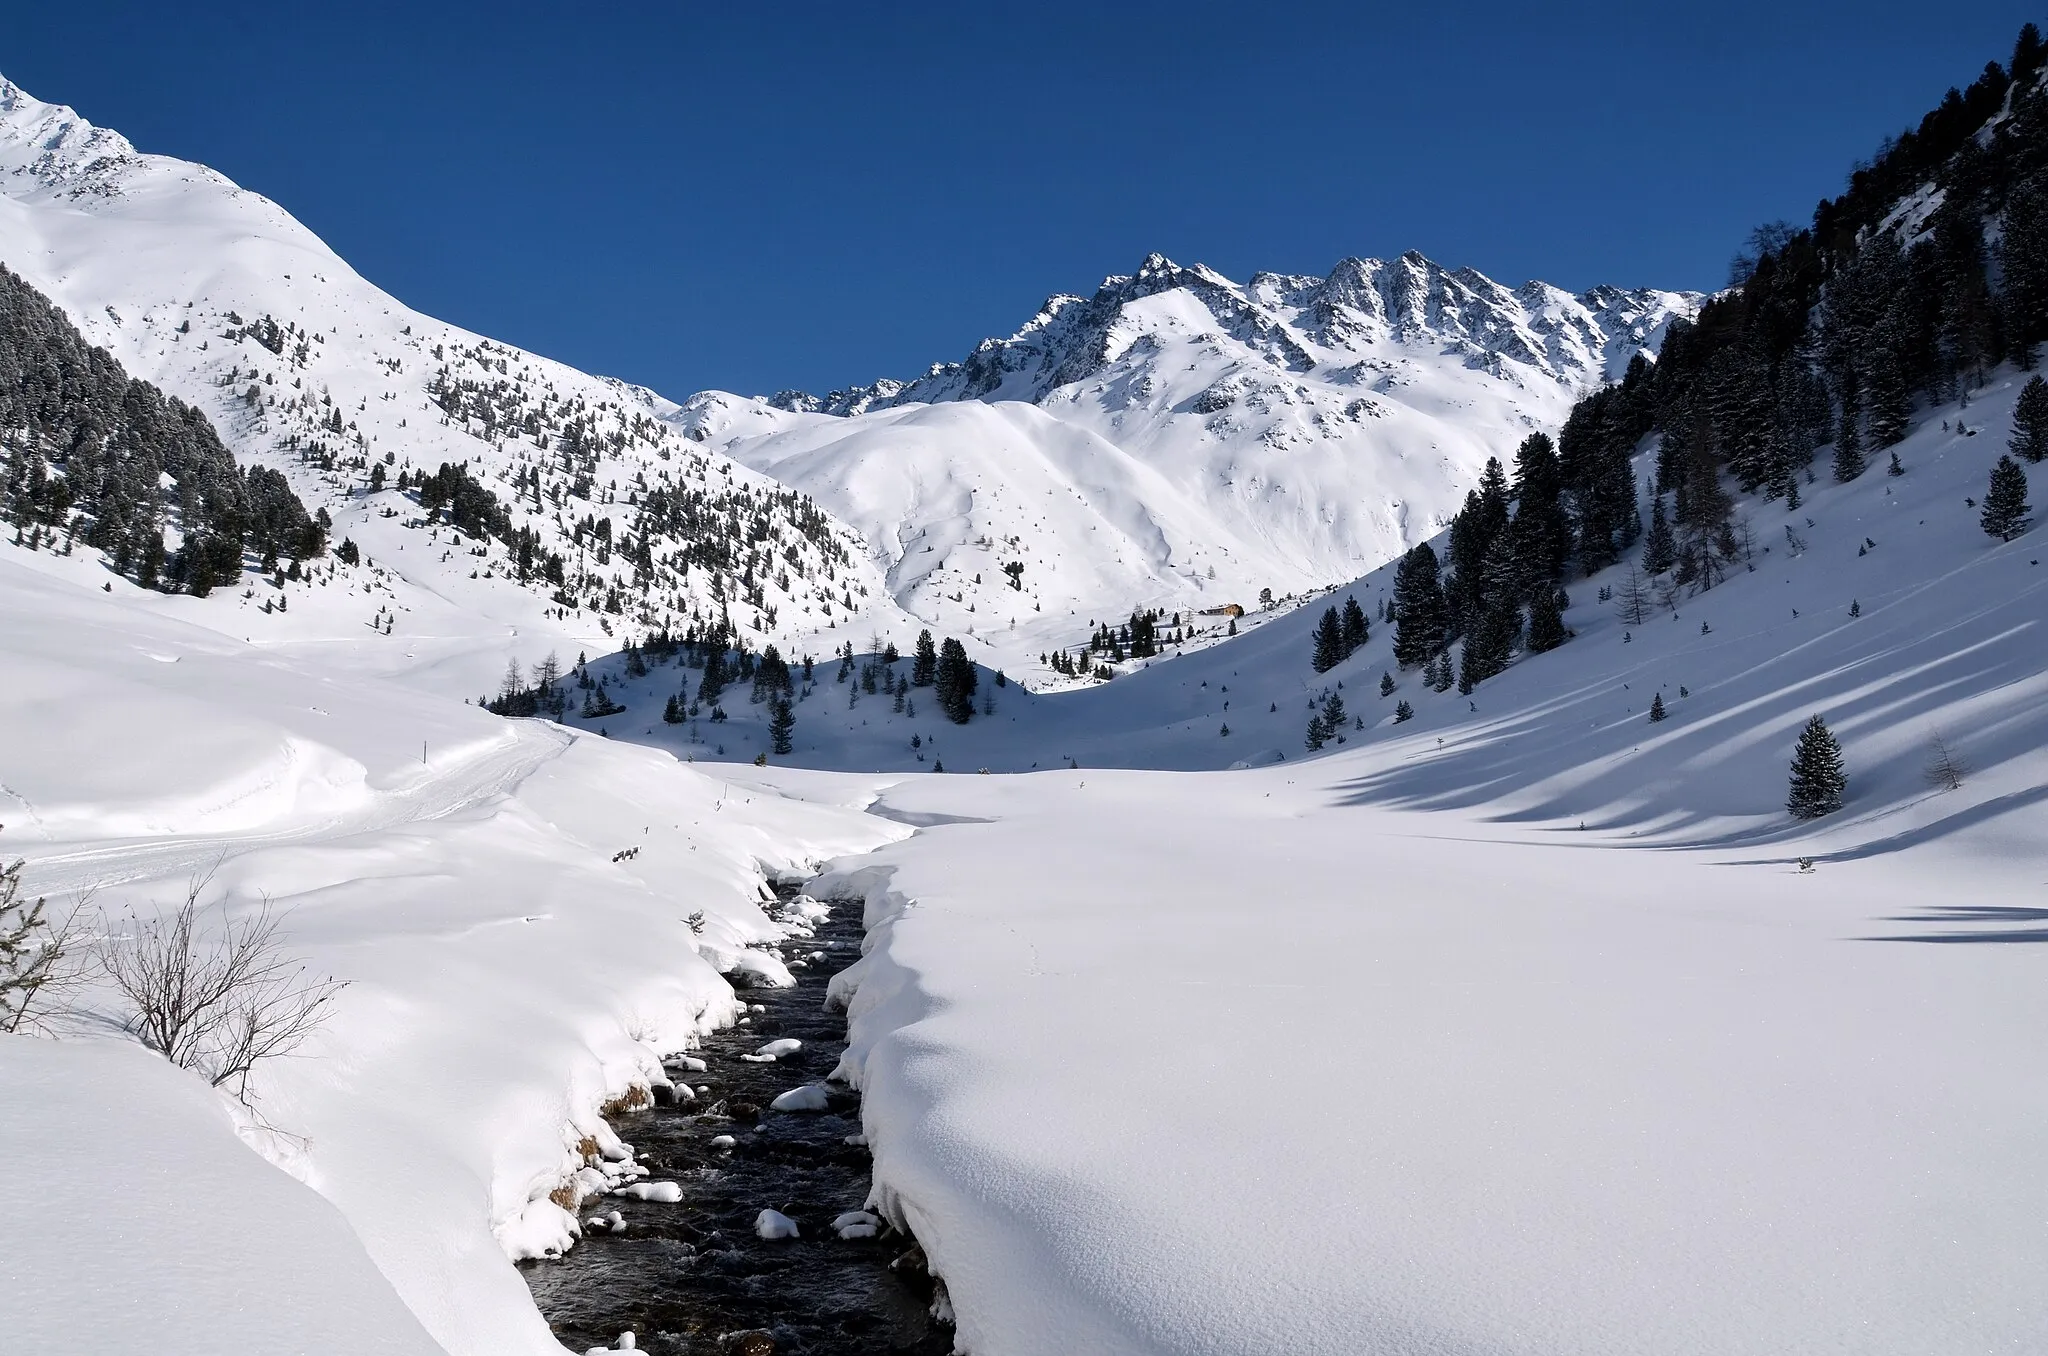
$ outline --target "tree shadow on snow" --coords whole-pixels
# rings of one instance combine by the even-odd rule
[[[1895,916],[1885,921],[1957,923],[2007,923],[2048,922],[2048,908],[2017,906],[1978,906],[1940,906],[1932,912]],[[1947,944],[2007,944],[2048,943],[2048,927],[1973,930],[1863,937],[1856,940]]]

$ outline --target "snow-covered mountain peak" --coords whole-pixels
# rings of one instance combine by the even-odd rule
[[[793,653],[837,648],[836,631],[856,612],[874,625],[908,621],[879,599],[884,587],[851,529],[769,478],[694,443],[671,421],[679,407],[648,389],[574,370],[413,311],[367,282],[282,207],[201,165],[136,150],[127,139],[0,78],[0,261],[64,310],[89,342],[105,348],[127,369],[204,412],[239,459],[280,470],[312,510],[325,510],[365,559],[363,616],[349,618],[391,671],[428,671],[450,691],[471,694],[503,672],[507,656],[532,664],[551,650],[604,652],[627,635],[729,623],[756,648],[774,640]],[[496,507],[459,529],[415,498],[421,478],[456,465]],[[323,624],[310,608],[276,614],[245,597],[224,625],[286,636]]]
[[[70,107],[39,101],[6,77],[0,75],[0,146],[10,151],[8,168],[14,173],[31,175],[43,188],[80,194],[118,195],[125,172],[137,167],[142,159],[130,141],[119,133],[93,125]]]
[[[1140,605],[1173,608],[1295,591],[1357,573],[1435,532],[1492,455],[1506,460],[1529,431],[1557,426],[1580,393],[1620,376],[1636,353],[1653,352],[1670,320],[1697,311],[1697,294],[1603,287],[1578,295],[1539,281],[1512,290],[1472,268],[1448,269],[1413,250],[1392,259],[1344,258],[1325,276],[1258,273],[1247,283],[1152,252],[1131,273],[1108,275],[1089,296],[1056,294],[1009,337],[984,339],[960,362],[937,364],[912,381],[885,380],[819,397],[788,390],[762,402],[702,392],[673,416],[689,435],[808,492],[862,529],[904,607],[967,628],[1014,599],[1011,589],[976,600],[961,578],[996,587],[990,543],[1029,543],[1045,560],[1026,569],[1033,615],[1010,624],[1041,637]],[[998,406],[998,419],[937,409],[961,405]],[[949,573],[926,555],[963,562]]]

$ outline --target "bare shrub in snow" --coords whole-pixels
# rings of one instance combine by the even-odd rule
[[[79,981],[84,899],[60,919],[51,920],[45,899],[24,900],[20,894],[22,860],[0,867],[0,1032],[12,1033],[33,1029]]]
[[[1948,744],[1937,729],[1930,736],[1928,757],[1923,770],[1923,777],[1929,785],[1940,790],[1958,790],[1970,769],[1965,761]]]
[[[260,1061],[291,1054],[316,1030],[343,983],[308,973],[302,960],[289,954],[278,935],[282,917],[267,899],[254,915],[224,921],[216,933],[201,930],[197,897],[205,884],[203,877],[190,884],[184,905],[165,918],[131,924],[126,937],[116,937],[111,927],[101,956],[103,968],[126,1004],[125,1025],[144,1045],[246,1102],[249,1076]]]

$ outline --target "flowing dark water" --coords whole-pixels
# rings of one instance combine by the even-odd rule
[[[671,1077],[701,1089],[695,1101],[616,1116],[612,1124],[656,1180],[679,1183],[683,1199],[674,1205],[609,1195],[582,1204],[586,1221],[618,1212],[627,1227],[617,1233],[586,1228],[584,1239],[563,1258],[521,1265],[536,1302],[558,1337],[575,1352],[614,1344],[622,1332],[633,1331],[639,1350],[680,1356],[887,1353],[940,1356],[951,1351],[951,1331],[930,1318],[931,1288],[911,1239],[883,1227],[878,1238],[841,1240],[831,1227],[836,1216],[862,1208],[871,1182],[868,1152],[846,1140],[860,1131],[858,1094],[833,1084],[825,1112],[783,1113],[768,1109],[777,1094],[827,1078],[846,1044],[843,1016],[823,1009],[828,980],[860,955],[857,906],[839,905],[811,939],[796,938],[780,947],[800,981],[794,989],[749,989],[741,997],[764,1008],[743,1025],[715,1034],[696,1055],[709,1066],[700,1074],[671,1065]],[[795,1219],[801,1237],[770,1241],[756,1237],[755,1220],[764,1207]],[[803,1049],[767,1064],[740,1060],[773,1039],[800,1039]],[[731,1135],[731,1148],[712,1142]]]

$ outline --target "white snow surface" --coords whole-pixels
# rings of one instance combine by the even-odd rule
[[[328,1305],[360,1308],[365,1351],[429,1349],[414,1330],[379,1319],[406,1307],[444,1351],[488,1356],[559,1351],[509,1259],[568,1246],[577,1221],[548,1195],[574,1182],[584,1196],[640,1171],[598,1113],[604,1103],[665,1080],[661,1060],[742,1011],[722,975],[791,927],[762,910],[764,874],[801,874],[819,859],[901,836],[906,829],[858,811],[868,793],[849,779],[818,787],[820,804],[735,785],[651,751],[535,722],[511,722],[329,663],[256,647],[189,621],[207,601],[103,589],[97,562],[0,546],[0,672],[7,754],[0,778],[0,853],[27,859],[26,885],[61,902],[92,886],[114,920],[175,905],[198,876],[206,927],[274,901],[292,951],[349,985],[309,1047],[262,1070],[244,1139],[338,1207],[347,1224],[288,1201],[246,1227],[276,1268],[324,1278]],[[7,1305],[31,1307],[37,1328],[98,1305],[110,1284],[149,1296],[187,1284],[186,1234],[210,1221],[229,1234],[279,1199],[278,1172],[255,1151],[226,1152],[218,1098],[196,1078],[138,1075],[127,1137],[146,1140],[161,1118],[160,1171],[236,1176],[184,1201],[200,1218],[174,1229],[170,1194],[95,1193],[66,1231],[135,1240],[37,1293],[8,1288]],[[0,1086],[52,1082],[74,1060],[81,1085],[104,1086],[108,1047],[92,1040],[0,1043]],[[38,1159],[89,1141],[84,1099],[46,1104],[24,1123],[10,1094],[0,1112],[6,1135],[39,1135]],[[199,1279],[182,1318],[193,1351],[235,1349],[224,1281]],[[59,1035],[102,1030],[114,1014],[108,994],[93,992]],[[328,1265],[351,1228],[369,1263]],[[607,1172],[583,1165],[583,1140],[595,1142]]]
[[[284,1353],[348,1352],[355,1356],[428,1356],[441,1350],[384,1281],[340,1212],[308,1187],[256,1159],[239,1139],[226,1105],[203,1084],[125,1041],[60,1042],[0,1034],[0,1159],[14,1168],[9,1246],[0,1251],[0,1329],[11,1352],[146,1352],[154,1356],[218,1356],[219,1352]]]
[[[1801,875],[1787,847],[1716,849],[1370,803],[1376,750],[1294,767],[1187,777],[1100,771],[906,781],[884,795],[886,812],[979,820],[935,825],[815,888],[866,896],[872,946],[847,984],[854,1041],[841,1070],[862,1086],[880,1210],[915,1230],[952,1295],[963,1349],[984,1356],[1068,1353],[1442,1352],[2026,1351],[2048,1327],[2041,1220],[2048,1203],[2047,990],[2040,977],[2040,811],[1980,799],[1972,827],[1907,852],[1869,851],[1884,829],[1859,817],[1801,838],[1801,851],[1850,853]]]

